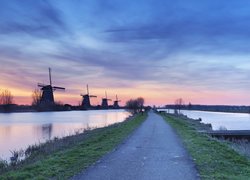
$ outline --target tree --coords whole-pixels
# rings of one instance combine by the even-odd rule
[[[13,99],[14,99],[11,93],[8,89],[3,90],[0,94],[0,104],[3,105],[8,105],[13,104]]]
[[[34,106],[38,106],[40,103],[42,95],[41,91],[39,89],[35,89],[32,93],[32,105]]]
[[[136,99],[130,99],[130,100],[126,102],[126,108],[134,114],[138,113],[139,112],[143,112],[144,103],[144,99],[141,97],[140,97]]]
[[[144,100],[144,98],[140,97],[136,99],[138,103],[140,113],[141,112],[143,112]]]
[[[137,105],[135,101],[136,100],[131,99],[127,101],[126,104],[126,109],[130,111],[131,113],[136,114],[137,110]]]
[[[179,98],[175,100],[175,110],[176,110],[178,114],[180,114],[180,110],[181,108],[184,104],[184,100],[181,98]]]

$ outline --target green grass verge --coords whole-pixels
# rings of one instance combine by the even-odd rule
[[[85,169],[89,166],[95,162],[101,157],[112,150],[120,143],[136,128],[144,121],[147,115],[145,114],[143,115],[137,115],[136,117],[121,123],[117,124],[111,126],[90,131],[87,136],[84,140],[69,147],[65,147],[64,149],[45,156],[41,158],[37,158],[36,161],[26,164],[22,165],[15,170],[11,170],[0,175],[0,179],[66,179],[76,174]]]
[[[184,144],[192,157],[193,158],[202,179],[238,179],[242,180],[246,179],[250,180],[250,160],[243,156],[239,154],[231,148],[225,143],[221,142],[206,135],[198,132],[194,124],[191,122],[183,118],[170,115],[162,115],[167,122],[173,127],[175,128],[177,132],[183,140]]]

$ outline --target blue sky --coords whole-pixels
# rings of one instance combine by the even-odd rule
[[[150,0],[125,1],[111,0],[62,0],[58,1],[52,0],[1,0],[0,13],[0,60],[1,66],[0,77],[0,87],[10,89],[15,97],[16,103],[23,102],[29,103],[31,91],[36,88],[37,82],[48,83],[47,68],[51,66],[53,74],[53,82],[57,85],[66,87],[66,92],[57,92],[57,99],[66,103],[76,104],[81,100],[79,94],[85,91],[84,87],[88,82],[93,92],[100,98],[94,102],[98,104],[106,89],[112,98],[117,94],[125,101],[129,98],[144,96],[147,103],[161,105],[171,103],[177,98],[181,97],[187,102],[207,104],[249,104],[250,98],[248,91],[250,87],[250,1],[242,0],[199,1],[195,0],[186,1]]]

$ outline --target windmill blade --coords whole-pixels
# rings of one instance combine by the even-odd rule
[[[116,96],[116,100],[114,101],[121,102],[121,99],[120,101],[117,95]]]
[[[61,87],[53,86],[54,91],[55,90],[57,89],[61,90],[65,90],[65,88]]]
[[[87,93],[89,96],[89,88],[87,83]]]
[[[51,73],[51,68],[49,66],[49,76],[50,86],[52,86],[52,82]]]
[[[98,97],[94,95],[89,95],[89,97],[96,97],[94,98]]]
[[[47,85],[40,83],[38,83],[38,87],[43,87],[47,86]]]

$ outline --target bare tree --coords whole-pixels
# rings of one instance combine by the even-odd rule
[[[3,105],[8,105],[13,104],[13,99],[14,99],[11,93],[8,89],[3,90],[0,94],[0,104]]]
[[[144,99],[145,98],[140,97],[136,99],[138,103],[139,109],[140,112],[143,113]]]
[[[136,114],[137,110],[137,105],[135,101],[136,100],[131,99],[127,101],[126,104],[126,109],[130,111],[131,113]]]
[[[184,104],[184,100],[181,98],[179,98],[175,100],[175,110],[176,110],[179,115],[180,113],[181,108]]]
[[[134,99],[130,99],[130,100],[126,102],[126,108],[134,114],[138,113],[139,112],[143,112],[142,109],[143,111],[144,104],[144,100],[141,96],[140,98]]]
[[[32,105],[34,106],[38,106],[40,103],[42,95],[41,91],[39,89],[35,89],[32,93]]]

